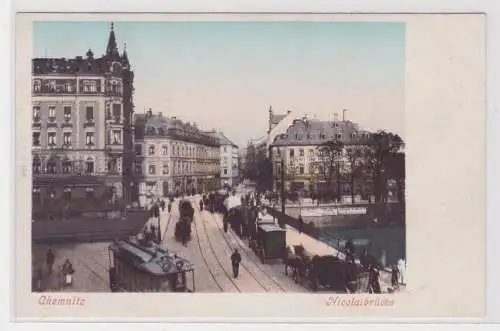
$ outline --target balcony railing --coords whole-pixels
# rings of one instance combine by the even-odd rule
[[[91,127],[95,127],[95,120],[93,119],[86,119],[83,125],[84,128]]]

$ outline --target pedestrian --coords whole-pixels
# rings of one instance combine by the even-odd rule
[[[36,279],[36,291],[42,291],[42,287],[43,271],[42,267],[41,266],[37,268]]]
[[[203,211],[204,203],[203,204],[203,199],[200,199],[199,204],[200,211]]]
[[[232,265],[233,273],[234,278],[237,278],[239,273],[239,264],[240,264],[242,259],[240,254],[237,249],[236,248],[231,256],[231,261]]]
[[[346,262],[349,263],[354,262],[354,245],[352,239],[350,239],[346,242],[345,246],[346,256]]]
[[[64,285],[67,286],[71,286],[73,281],[73,275],[75,271],[72,264],[67,258],[62,267],[62,272],[64,279]]]
[[[169,214],[170,213],[171,213],[172,206],[172,202],[171,200],[168,204],[167,210]]]
[[[398,265],[394,265],[392,269],[391,278],[391,284],[393,288],[398,289],[399,289],[399,270],[397,266]]]
[[[298,220],[298,229],[299,233],[302,233],[303,231],[304,226],[304,222],[302,217],[303,216],[299,215]]]
[[[379,279],[379,273],[378,269],[374,266],[372,266],[369,273],[369,287],[370,285],[369,293],[381,294],[381,291]]]
[[[52,273],[53,265],[55,260],[55,256],[50,247],[46,254],[46,261],[48,273],[50,276]]]
[[[161,201],[161,206],[163,213],[165,210],[165,201],[163,198]]]

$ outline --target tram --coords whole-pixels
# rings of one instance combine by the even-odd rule
[[[146,243],[140,235],[124,240],[116,241],[109,246],[109,267],[110,287],[112,292],[195,292],[194,267],[189,261],[178,256],[174,253],[168,250],[161,248],[154,243],[150,242]]]

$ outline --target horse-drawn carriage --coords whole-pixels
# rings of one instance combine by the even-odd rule
[[[191,224],[193,220],[194,214],[194,209],[191,204],[190,200],[181,200],[179,203],[179,219],[175,227],[175,236],[176,240],[180,241],[184,244],[191,240]]]
[[[349,263],[337,256],[331,255],[313,255],[306,250],[302,245],[294,246],[294,252],[289,248],[287,248],[287,254],[285,260],[285,274],[288,274],[288,270],[291,268],[293,272],[293,277],[297,283],[303,283],[313,291],[317,291],[321,289],[327,289],[332,291],[345,293],[368,292],[368,272],[361,266],[355,263]]]

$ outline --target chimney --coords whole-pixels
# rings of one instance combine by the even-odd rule
[[[334,122],[338,122],[338,113],[334,113]]]
[[[150,107],[146,114],[146,118],[147,116],[148,118],[152,116],[152,110]]]
[[[345,119],[345,115],[347,111],[347,109],[343,109],[342,114],[342,121],[345,122],[346,118]]]
[[[287,110],[287,114],[290,114],[292,111],[291,110]]]

